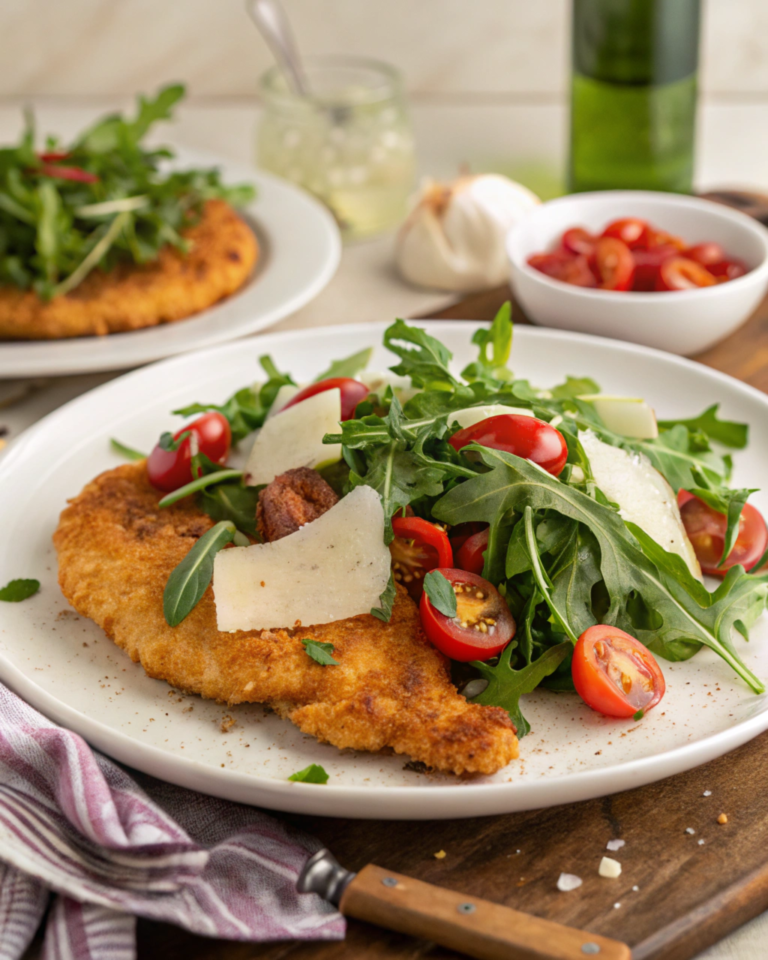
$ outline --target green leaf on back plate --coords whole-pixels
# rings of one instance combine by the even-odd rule
[[[344,359],[333,361],[327,370],[317,376],[313,382],[319,382],[328,379],[340,377],[354,378],[358,373],[366,368],[374,349],[371,347],[360,351]]]
[[[40,582],[35,579],[15,579],[10,581],[7,585],[0,590],[0,601],[9,602],[20,602],[36,594],[40,588]]]
[[[326,642],[322,642],[309,639],[302,639],[301,642],[304,646],[308,656],[322,666],[339,665],[339,662],[333,658],[334,649],[333,644]]]
[[[128,446],[113,438],[109,440],[112,451],[130,461],[136,461],[146,459],[147,455]]]
[[[225,521],[217,524],[199,538],[187,555],[172,572],[166,584],[163,599],[163,610],[166,621],[171,627],[177,626],[193,610],[204,594],[212,578],[215,556],[223,547],[232,542],[236,531],[233,523]]]
[[[574,645],[568,640],[548,649],[536,660],[519,670],[514,670],[510,663],[512,653],[518,642],[513,640],[503,651],[496,666],[477,661],[471,664],[489,684],[482,693],[471,699],[475,703],[502,707],[506,710],[516,727],[519,739],[530,733],[530,727],[521,711],[519,701],[521,696],[531,692],[548,676],[552,674],[572,651]]]
[[[424,590],[433,607],[448,618],[455,618],[457,611],[457,598],[453,586],[439,570],[432,570],[426,574],[423,581]]]
[[[300,782],[318,784],[327,784],[329,776],[322,766],[315,764],[311,764],[302,770],[295,773],[288,777],[288,780],[294,782]]]
[[[658,421],[658,425],[661,430],[668,430],[677,425],[682,425],[692,433],[703,432],[712,440],[735,449],[742,449],[747,446],[749,425],[737,422],[718,419],[717,414],[720,404],[714,404],[697,417],[688,419]]]
[[[370,612],[373,616],[384,622],[389,622],[391,618],[394,603],[396,596],[396,588],[393,575],[390,572],[390,577],[386,589],[380,596],[381,608],[372,608]]]

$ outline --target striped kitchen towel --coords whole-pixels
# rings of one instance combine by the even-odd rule
[[[52,723],[0,684],[0,960],[19,959],[39,927],[52,896],[45,929],[43,960],[132,960],[135,956],[135,915],[176,924],[200,935],[243,941],[343,939],[345,921],[335,909],[315,895],[299,895],[294,888],[302,865],[321,844],[255,809],[209,797],[143,776],[129,776],[120,766],[91,750],[81,737]]]

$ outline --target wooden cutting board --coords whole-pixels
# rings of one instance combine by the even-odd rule
[[[635,960],[688,960],[768,907],[768,737],[767,733],[730,754],[697,769],[651,785],[598,800],[505,816],[452,821],[400,822],[285,816],[281,817],[321,839],[347,868],[357,870],[371,861],[416,878],[628,942]],[[405,960],[427,957],[431,960],[451,960],[459,955],[439,947],[351,920],[345,943],[249,945],[201,939],[168,926],[139,921],[139,960]],[[768,301],[743,328],[697,359],[768,392]],[[510,293],[507,287],[463,300],[437,315],[445,318],[490,319]],[[596,873],[608,840],[623,839],[626,844],[616,856],[624,864],[621,877],[610,882]],[[720,194],[712,197],[739,206],[768,223],[768,202],[763,198],[740,194]],[[584,885],[573,893],[559,893],[555,885],[561,871],[581,875]],[[719,814],[726,813],[729,822],[718,824]],[[515,322],[526,322],[519,310]]]

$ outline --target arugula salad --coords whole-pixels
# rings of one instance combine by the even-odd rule
[[[228,543],[258,543],[257,507],[270,475],[260,476],[253,453],[244,469],[227,465],[231,448],[258,431],[254,451],[279,430],[279,453],[290,467],[290,456],[303,457],[343,500],[360,486],[376,491],[383,509],[385,542],[392,556],[389,582],[370,612],[387,621],[400,583],[418,604],[427,639],[451,659],[455,682],[469,700],[506,709],[522,737],[530,729],[520,710],[520,697],[540,686],[554,691],[576,690],[590,707],[608,716],[640,719],[664,695],[664,677],[657,660],[682,661],[708,646],[757,694],[766,688],[741,660],[733,640],[735,632],[748,640],[750,626],[766,607],[768,575],[759,572],[768,559],[768,533],[762,517],[747,500],[752,490],[731,488],[731,453],[747,445],[748,426],[719,418],[717,404],[688,419],[658,421],[643,400],[605,396],[589,377],[571,377],[547,390],[515,375],[509,367],[513,338],[510,304],[504,305],[491,325],[474,333],[477,357],[456,374],[449,349],[424,330],[399,319],[385,330],[383,342],[398,360],[385,375],[366,373],[370,349],[334,363],[312,383],[299,386],[267,356],[260,359],[267,381],[240,389],[223,404],[195,403],[173,413],[197,419],[174,434],[164,434],[148,459],[149,480],[164,493],[161,508],[191,496],[216,523],[171,575],[166,588],[166,619],[173,627],[191,611],[211,582],[214,554]],[[332,670],[333,650],[307,652]],[[701,572],[721,578],[713,591],[706,587]],[[144,456],[116,443],[118,453]]]

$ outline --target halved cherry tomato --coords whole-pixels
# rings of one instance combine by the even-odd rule
[[[724,259],[706,266],[709,272],[713,274],[718,282],[723,282],[733,280],[744,275],[749,271],[746,265],[742,260]]]
[[[528,258],[528,264],[535,269],[554,279],[574,285],[586,287],[597,287],[597,282],[586,257],[582,255],[576,255],[566,250],[559,250],[552,253],[534,255]]]
[[[594,254],[591,262],[601,288],[609,290],[628,290],[632,285],[635,267],[634,261],[629,247],[620,239],[613,237],[601,237],[596,244]]]
[[[610,717],[629,718],[641,710],[647,712],[661,700],[665,692],[664,677],[655,659],[648,649],[636,639],[618,628],[605,625],[597,625],[587,629],[580,637],[574,648],[572,663],[572,678],[577,691],[584,702],[594,710]]]
[[[680,490],[678,494],[678,504],[685,529],[704,573],[715,576],[723,576],[733,566],[740,564],[748,571],[753,567],[763,554],[768,544],[768,532],[765,521],[759,511],[749,503],[745,504],[740,518],[739,533],[733,548],[722,567],[718,566],[724,547],[727,522],[725,515],[719,513],[688,491]]]
[[[622,241],[628,247],[632,250],[636,248],[643,248],[647,246],[650,232],[648,223],[638,218],[629,217],[615,220],[603,230],[602,237],[612,237]]]
[[[714,242],[704,242],[688,248],[682,252],[684,257],[695,261],[706,267],[724,260],[725,256],[724,252],[721,246]]]
[[[463,522],[452,527],[449,532],[449,539],[455,556],[466,541],[472,536],[488,527],[488,523],[468,521],[469,522]]]
[[[100,178],[98,176],[79,167],[69,166],[61,166],[57,164],[43,163],[41,167],[36,171],[39,175],[51,178],[86,183],[94,183],[98,182]]]
[[[481,577],[463,570],[451,568],[438,568],[440,572],[453,586],[457,601],[457,612],[454,618],[447,617],[433,607],[426,593],[422,594],[420,608],[422,625],[429,640],[435,647],[451,659],[463,662],[474,660],[486,660],[500,653],[515,634],[516,624],[504,600],[493,585]]]
[[[633,281],[632,290],[639,292],[649,292],[655,290],[659,269],[664,261],[678,255],[677,249],[669,244],[643,249],[636,249],[632,253],[635,264],[635,272]]]
[[[680,237],[669,233],[665,231],[651,229],[648,238],[648,248],[650,249],[656,246],[669,245],[673,246],[677,251],[681,252],[686,249],[687,245],[685,241]]]
[[[357,406],[370,392],[367,386],[355,379],[343,377],[336,377],[311,384],[303,388],[282,408],[281,412],[313,396],[331,389],[338,388],[341,394],[341,421],[348,420],[353,418]]]
[[[589,256],[593,251],[597,238],[584,229],[576,227],[565,231],[562,236],[561,241],[562,247],[573,254]]]
[[[682,257],[675,257],[664,261],[661,265],[656,280],[656,290],[662,292],[695,289],[714,285],[716,281],[713,275],[704,267],[695,261]]]
[[[514,414],[500,414],[486,419],[456,432],[448,440],[454,449],[459,451],[469,444],[473,443],[510,453],[533,462],[555,476],[561,472],[566,461],[568,453],[567,445],[562,434],[544,421],[531,417]]]
[[[157,489],[167,492],[171,492],[192,481],[191,457],[196,453],[202,453],[215,463],[225,464],[231,445],[231,429],[228,420],[218,412],[212,412],[204,415],[178,431],[174,435],[175,442],[185,433],[190,434],[179,443],[175,450],[166,450],[158,443],[151,452],[147,462],[149,480]]]
[[[418,601],[423,591],[423,578],[426,573],[437,567],[453,567],[453,551],[447,535],[443,529],[424,519],[417,517],[398,517],[393,518],[392,523],[395,538],[390,545],[394,578],[405,586],[411,596]]]
[[[70,157],[72,152],[66,151],[53,151],[49,152],[40,153],[37,155],[39,160],[44,163],[57,163]]]
[[[456,553],[456,563],[459,568],[479,575],[483,572],[485,559],[484,554],[488,547],[489,533],[489,527],[468,537]]]

